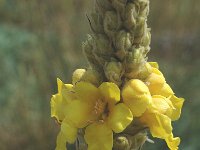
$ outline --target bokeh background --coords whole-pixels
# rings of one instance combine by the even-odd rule
[[[92,11],[93,0],[0,0],[0,150],[53,150],[55,146],[55,140],[59,128],[50,117],[50,101],[51,95],[57,92],[56,85],[56,78],[59,77],[65,82],[71,82],[71,75],[75,68],[83,68],[87,66],[85,59],[82,53],[81,44],[86,38],[87,33],[91,33],[86,15]],[[181,119],[174,123],[174,134],[182,138],[180,150],[200,150],[200,115],[200,61],[199,57],[200,53],[200,12],[199,8],[200,4],[200,0],[152,0],[149,21],[149,25],[152,30],[152,37],[151,52],[149,55],[149,61],[158,61],[161,69],[165,75],[168,83],[172,86],[177,95],[186,98]],[[166,150],[166,144],[161,140],[154,139],[156,144],[146,144],[145,150]]]

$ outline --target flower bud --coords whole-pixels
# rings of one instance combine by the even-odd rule
[[[131,79],[132,78],[138,77],[136,76],[142,71],[140,70],[144,70],[144,67],[146,63],[145,56],[143,53],[145,49],[143,48],[145,47],[141,47],[137,48],[133,47],[132,50],[132,52],[129,52],[129,55],[127,55],[127,65],[126,72],[125,76]],[[142,75],[141,77],[143,77]],[[148,66],[147,67],[148,69]]]
[[[142,115],[145,111],[151,102],[151,96],[148,88],[141,80],[135,79],[131,79],[133,80],[128,81],[123,88],[122,93],[123,100],[126,105],[131,109],[133,116],[138,117]]]
[[[93,52],[94,58],[98,63],[99,64],[98,67],[103,67],[107,61],[109,61],[112,56],[114,55],[114,51],[110,42],[109,41],[108,37],[107,36],[102,34],[99,34],[94,36],[95,42],[93,43],[94,45],[94,50]]]
[[[118,85],[119,86],[120,86],[122,82],[121,77],[122,77],[124,72],[122,64],[119,62],[113,62],[115,61],[107,63],[104,67],[104,71],[106,76],[108,80]]]
[[[86,71],[85,69],[76,69],[73,74],[72,77],[72,82],[74,86],[77,82],[80,82],[82,78]]]
[[[128,51],[131,47],[132,45],[131,40],[132,40],[130,35],[131,34],[127,32],[123,30],[119,32],[118,33],[115,39],[114,44],[114,45],[117,50]]]
[[[138,12],[135,4],[131,3],[128,3],[125,10],[125,14],[124,18],[125,16],[124,21],[125,19],[124,23],[125,27],[129,30],[134,30],[134,29],[136,25],[136,19],[138,15]]]
[[[97,86],[99,85],[101,81],[101,77],[99,73],[96,71],[92,69],[86,69],[88,70],[82,69],[78,69],[74,71],[72,78],[72,82],[74,85],[78,82],[82,81],[89,82]]]
[[[96,5],[96,11],[100,13],[101,15],[105,14],[105,11],[108,10],[112,10],[113,9],[111,3],[107,0],[96,0],[95,7]]]
[[[138,47],[140,48],[136,48],[132,50],[133,58],[132,58],[135,63],[140,63],[143,58],[144,60],[144,53],[143,53],[145,49],[144,47]]]
[[[128,137],[122,136],[118,136],[116,137],[115,137],[113,145],[114,145],[113,150],[129,150],[131,145],[130,144],[127,138]]]
[[[147,138],[147,136],[145,132],[144,131],[142,132],[140,131],[139,133],[134,136],[133,135],[130,139],[132,144],[131,147],[132,149],[137,150],[141,148],[141,144],[142,145],[146,142]]]
[[[150,29],[147,28],[142,38],[141,43],[142,46],[147,47],[150,45],[151,40],[151,36]]]
[[[123,15],[124,11],[127,1],[128,0],[110,0],[112,4],[112,5],[116,10],[116,11],[122,15]]]
[[[134,42],[135,44],[139,44],[141,41],[147,27],[146,18],[142,17],[138,17],[136,27],[134,31],[135,32],[131,34],[134,34]]]
[[[103,21],[102,17],[98,14],[96,13],[92,13],[91,16],[91,20],[90,21],[92,30],[97,33],[103,33],[104,32],[103,25]]]
[[[145,63],[145,65],[141,68],[140,69],[139,74],[138,72],[137,78],[142,79],[146,79],[152,72],[152,68],[150,64],[149,63]]]
[[[94,67],[98,67],[99,65],[98,61],[96,60],[93,52],[94,50],[94,44],[95,42],[92,36],[90,35],[88,35],[87,38],[86,42],[83,43],[82,46],[83,51],[90,65]]]
[[[134,0],[134,2],[138,7],[139,5],[139,16],[147,17],[149,13],[149,0]]]
[[[105,13],[104,22],[104,30],[107,35],[111,38],[113,38],[114,35],[116,31],[120,28],[121,24],[120,16],[119,18],[117,14],[117,13],[113,11],[108,11]]]
[[[105,56],[110,58],[110,57],[114,52],[112,47],[109,41],[108,37],[102,34],[97,34],[99,35],[94,36],[95,42],[95,49],[94,53],[97,54],[103,55],[105,58]]]
[[[97,70],[101,68],[105,63],[106,61],[110,60],[110,56],[111,58],[114,54],[112,47],[107,36],[102,34],[97,34],[92,36],[88,35],[88,38],[86,42],[84,43],[83,44],[83,50],[91,66],[97,69]]]

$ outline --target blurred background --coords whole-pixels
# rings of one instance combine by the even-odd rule
[[[71,82],[71,77],[72,73],[75,68],[83,68],[87,65],[82,53],[81,44],[86,38],[87,33],[91,33],[86,16],[92,10],[93,0],[0,0],[0,102],[0,150],[53,150],[55,147],[55,141],[59,128],[50,117],[50,101],[51,95],[57,92],[56,81],[57,76],[65,82]],[[174,134],[181,137],[182,142],[179,150],[196,150],[200,149],[200,116],[200,99],[200,59],[198,59],[200,52],[200,12],[199,8],[200,4],[200,0],[166,0],[161,2],[160,0],[152,0],[149,20],[149,26],[152,30],[152,48],[149,57],[149,61],[159,61],[160,68],[165,75],[168,83],[172,86],[177,95],[186,98],[181,119],[174,123]],[[145,150],[166,150],[167,148],[164,141],[154,139],[156,144],[146,144]]]

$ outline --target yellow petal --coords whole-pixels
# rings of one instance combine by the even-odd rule
[[[154,95],[161,95],[167,97],[168,97],[174,94],[174,93],[170,86],[166,83],[165,82],[161,88],[155,88],[151,89],[151,94]]]
[[[146,82],[150,92],[151,92],[152,95],[158,91],[162,88],[165,82],[165,79],[163,75],[158,69],[154,68],[153,69],[153,74],[152,72],[146,80]]]
[[[151,113],[145,112],[141,118],[140,117],[140,121],[148,126],[153,137],[161,138],[164,139],[168,137],[172,132],[171,120],[170,119],[168,116],[158,113]]]
[[[75,141],[77,137],[77,128],[72,125],[67,118],[65,118],[62,123],[61,126],[61,131],[65,136],[66,141],[71,144],[73,144]]]
[[[73,91],[73,85],[69,84],[64,84],[61,80],[57,78],[58,90],[58,94],[52,96],[51,101],[51,117],[55,117],[58,121],[59,122],[61,122],[65,117],[65,111],[64,111],[66,108],[68,104],[69,103],[73,100],[76,99],[76,96],[74,92]]]
[[[58,93],[60,93],[63,85],[63,83],[58,77],[57,79],[57,83],[58,89]]]
[[[167,117],[171,117],[172,113],[172,112],[174,108],[170,100],[165,97],[158,95],[154,95],[152,98],[152,104],[149,108],[150,111],[152,112],[156,112],[169,116]]]
[[[51,117],[55,117],[58,121],[59,122],[60,122],[65,118],[65,114],[64,109],[65,111],[66,107],[70,101],[76,98],[75,94],[73,92],[72,94],[73,86],[74,85],[68,84],[64,84],[61,80],[57,78],[58,92],[58,94],[52,96],[51,101]]]
[[[112,129],[115,133],[119,133],[123,131],[132,121],[133,120],[133,116],[130,110],[125,104],[122,103],[115,105],[112,110],[111,109],[109,115],[107,119],[108,124]]]
[[[75,92],[74,91],[70,91],[67,89],[62,89],[61,94],[64,102],[65,100],[68,104],[69,103],[74,100],[77,99],[77,96]]]
[[[76,99],[76,96],[74,91],[73,86],[72,84],[64,84],[61,80],[57,78],[58,90],[58,94],[61,94],[63,99],[66,101],[70,102],[72,100]]]
[[[64,100],[63,99],[62,95],[58,94],[54,95],[53,95],[51,99],[51,117],[55,117],[59,122],[63,120],[65,117],[65,111],[68,104],[68,102]]]
[[[88,150],[112,150],[113,144],[113,133],[112,131],[106,124],[102,123],[93,123],[86,128],[85,133],[85,137],[84,135],[85,140],[88,145]]]
[[[164,83],[163,87],[162,87],[158,93],[158,94],[163,96],[168,97],[174,94],[174,93],[170,86],[166,83]]]
[[[180,143],[180,138],[178,137],[174,138],[172,133],[170,136],[165,139],[165,140],[167,144],[170,149],[171,150],[178,150],[178,147]]]
[[[58,93],[61,93],[62,89],[67,89],[69,91],[73,89],[73,85],[71,84],[64,84],[58,77],[57,79]]]
[[[65,89],[69,91],[73,91],[73,85],[71,84],[64,84],[63,89]]]
[[[67,150],[66,145],[66,136],[61,132],[60,131],[57,137],[56,145],[56,149],[54,150]]]
[[[159,66],[157,62],[147,62],[154,68],[160,69],[159,68]]]
[[[92,84],[87,82],[79,82],[75,85],[74,89],[75,87],[75,91],[80,100],[90,103],[94,102],[99,99],[100,95],[99,89]]]
[[[66,118],[65,118],[62,123],[61,126],[61,130],[58,135],[57,138],[56,146],[56,150],[66,150],[66,144],[67,142],[72,144],[73,143],[74,143],[77,137],[77,128],[76,128],[71,125],[70,124]]]
[[[66,117],[71,124],[72,124],[76,127],[78,128],[82,128],[86,126],[91,120],[94,117],[92,113],[91,113],[93,109],[92,110],[93,106],[94,105],[88,105],[90,104],[83,102],[85,101],[76,100],[72,101],[69,105],[68,104],[65,111]]]
[[[173,110],[172,115],[171,117],[172,121],[178,120],[180,117],[182,108],[184,101],[184,99],[183,98],[179,98],[173,95],[170,99],[175,109]]]
[[[120,101],[120,90],[116,84],[109,82],[105,82],[101,84],[99,88],[103,97],[104,97],[104,99],[110,103],[114,104]]]
[[[125,85],[122,91],[122,95],[124,103],[130,108],[133,115],[134,116],[138,117],[142,115],[145,111],[151,102],[151,96],[148,87],[141,81],[137,79],[133,79],[129,81],[125,84]]]

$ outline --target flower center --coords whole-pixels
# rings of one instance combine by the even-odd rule
[[[94,113],[99,116],[100,115],[104,112],[106,104],[102,99],[98,99],[95,104],[94,109]]]

